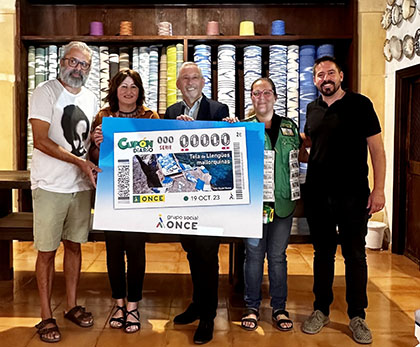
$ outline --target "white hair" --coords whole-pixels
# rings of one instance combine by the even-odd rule
[[[79,41],[71,41],[71,42],[64,46],[63,48],[63,52],[61,58],[63,58],[74,48],[75,48],[81,51],[88,56],[90,62],[91,60],[92,54],[92,50],[90,49],[86,43]]]
[[[199,72],[200,76],[200,78],[203,78],[203,75],[201,69],[196,63],[192,62],[184,62],[181,66],[179,70],[178,69],[178,73],[177,80],[179,77],[180,73],[182,69],[190,66],[193,66],[197,68]]]

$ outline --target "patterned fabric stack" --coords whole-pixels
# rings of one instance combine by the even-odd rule
[[[299,47],[295,45],[290,45],[292,46],[288,46],[287,65],[287,117],[291,119],[299,126]]]
[[[203,44],[204,45],[198,45],[194,47],[194,61],[200,68],[202,72],[205,81],[205,85],[203,89],[203,93],[207,98],[212,98],[212,94],[211,71],[211,47]]]
[[[35,50],[35,87],[44,81],[45,81],[45,49],[41,47],[37,47]]]
[[[110,80],[118,73],[119,69],[119,51],[117,47],[110,47],[109,53],[110,71]]]
[[[159,87],[159,102],[158,113],[163,115],[166,111],[167,103],[167,59],[166,48],[164,47],[163,46],[160,60]]]
[[[317,94],[317,90],[313,82],[313,75],[312,70],[315,60],[315,46],[311,45],[305,45],[300,47],[299,59],[300,83],[299,105],[300,113],[299,122],[300,132],[303,132],[306,121],[306,108],[309,103],[315,99]]]
[[[176,78],[178,77],[178,73],[184,61],[184,51],[183,53],[184,48],[183,44],[176,44]],[[178,89],[176,89],[176,98],[177,102],[181,101],[183,100],[181,91]]]
[[[168,107],[175,103],[177,99],[176,92],[176,46],[172,45],[167,47],[167,102],[166,107]]]
[[[261,77],[262,71],[262,48],[258,46],[248,46],[244,48],[244,56],[243,60],[244,66],[244,101],[245,117],[249,116],[253,109],[251,97],[251,86],[253,82],[257,79]]]
[[[150,51],[149,47],[139,47],[139,73],[143,84],[145,99],[145,104],[148,105],[148,101],[147,96],[148,98],[149,82],[149,55]]]
[[[119,50],[119,70],[129,69],[130,67],[129,51],[128,47],[120,47]]]
[[[101,46],[99,47],[100,57],[100,104],[101,108],[105,106],[105,102],[104,100],[108,93],[109,81],[110,72],[109,59],[109,47],[105,46]]]
[[[149,64],[149,88],[147,98],[147,106],[153,110],[158,110],[158,80],[159,64],[158,49],[155,45],[150,47]]]
[[[35,46],[29,46],[28,49],[28,107],[28,115],[29,111],[30,100],[32,95],[35,88]],[[33,137],[31,125],[29,121],[27,121],[27,169],[29,170],[31,166],[32,155],[33,151]]]
[[[139,47],[133,47],[132,56],[132,70],[133,70],[139,73]]]
[[[226,104],[229,109],[229,113],[230,117],[234,118],[236,113],[235,104],[235,72],[236,54],[236,50],[235,46],[229,44],[218,46],[218,101]]]
[[[158,26],[158,35],[163,36],[172,36],[172,24],[169,22],[160,22]]]
[[[319,46],[318,45],[316,59],[320,58],[324,56],[329,56],[334,57],[334,45],[330,44],[324,44]]]
[[[97,46],[88,46],[91,48],[92,52],[92,58],[90,72],[86,83],[85,86],[92,91],[95,95],[97,99],[98,103],[98,108],[100,108],[101,101],[100,82],[100,60],[99,47]]]
[[[57,46],[51,44],[48,48],[48,80],[52,80],[57,78],[58,68],[58,63]]]
[[[271,45],[269,48],[269,76],[275,84],[277,93],[277,100],[274,106],[275,112],[279,115],[285,117],[287,113],[287,106],[286,104],[287,100],[286,96],[287,92],[287,46],[279,45]]]

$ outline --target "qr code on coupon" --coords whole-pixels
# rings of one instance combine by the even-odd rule
[[[118,165],[117,174],[117,190],[118,200],[129,200],[130,196],[130,168],[129,164],[122,160],[118,162],[123,162],[122,165]]]

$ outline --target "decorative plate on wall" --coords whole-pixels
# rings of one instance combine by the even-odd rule
[[[395,0],[387,0],[387,4],[391,6],[394,4]]]
[[[403,52],[403,54],[408,58],[412,58],[412,57],[414,54],[414,38],[410,35],[406,34],[403,40],[402,46]]]
[[[416,4],[415,0],[403,0],[402,5],[402,15],[403,19],[407,20],[409,18],[414,14],[416,8]]]
[[[392,54],[390,48],[390,42],[387,38],[384,43],[384,56],[386,60],[386,61],[390,62],[392,59]]]
[[[402,10],[400,5],[394,4],[391,11],[391,21],[393,25],[397,25],[401,22],[402,18]]]
[[[399,60],[402,56],[402,40],[398,39],[398,37],[394,36],[392,36],[389,43],[392,56],[394,59]]]
[[[386,8],[385,11],[382,16],[381,24],[383,28],[385,30],[389,28],[391,24],[391,10],[390,8]]]
[[[420,28],[418,29],[417,29],[414,39],[415,43],[414,41],[414,48],[417,55],[420,56]]]

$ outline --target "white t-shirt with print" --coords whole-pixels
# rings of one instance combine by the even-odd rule
[[[50,123],[48,135],[50,139],[60,146],[79,157],[86,158],[90,143],[90,129],[93,118],[97,112],[97,101],[95,95],[84,86],[78,94],[72,94],[56,79],[41,83],[34,91],[30,101],[29,119],[38,119]],[[48,191],[63,193],[70,193],[93,189],[92,185],[85,174],[75,165],[52,157],[37,149],[34,148],[31,165],[31,189],[41,188]]]

